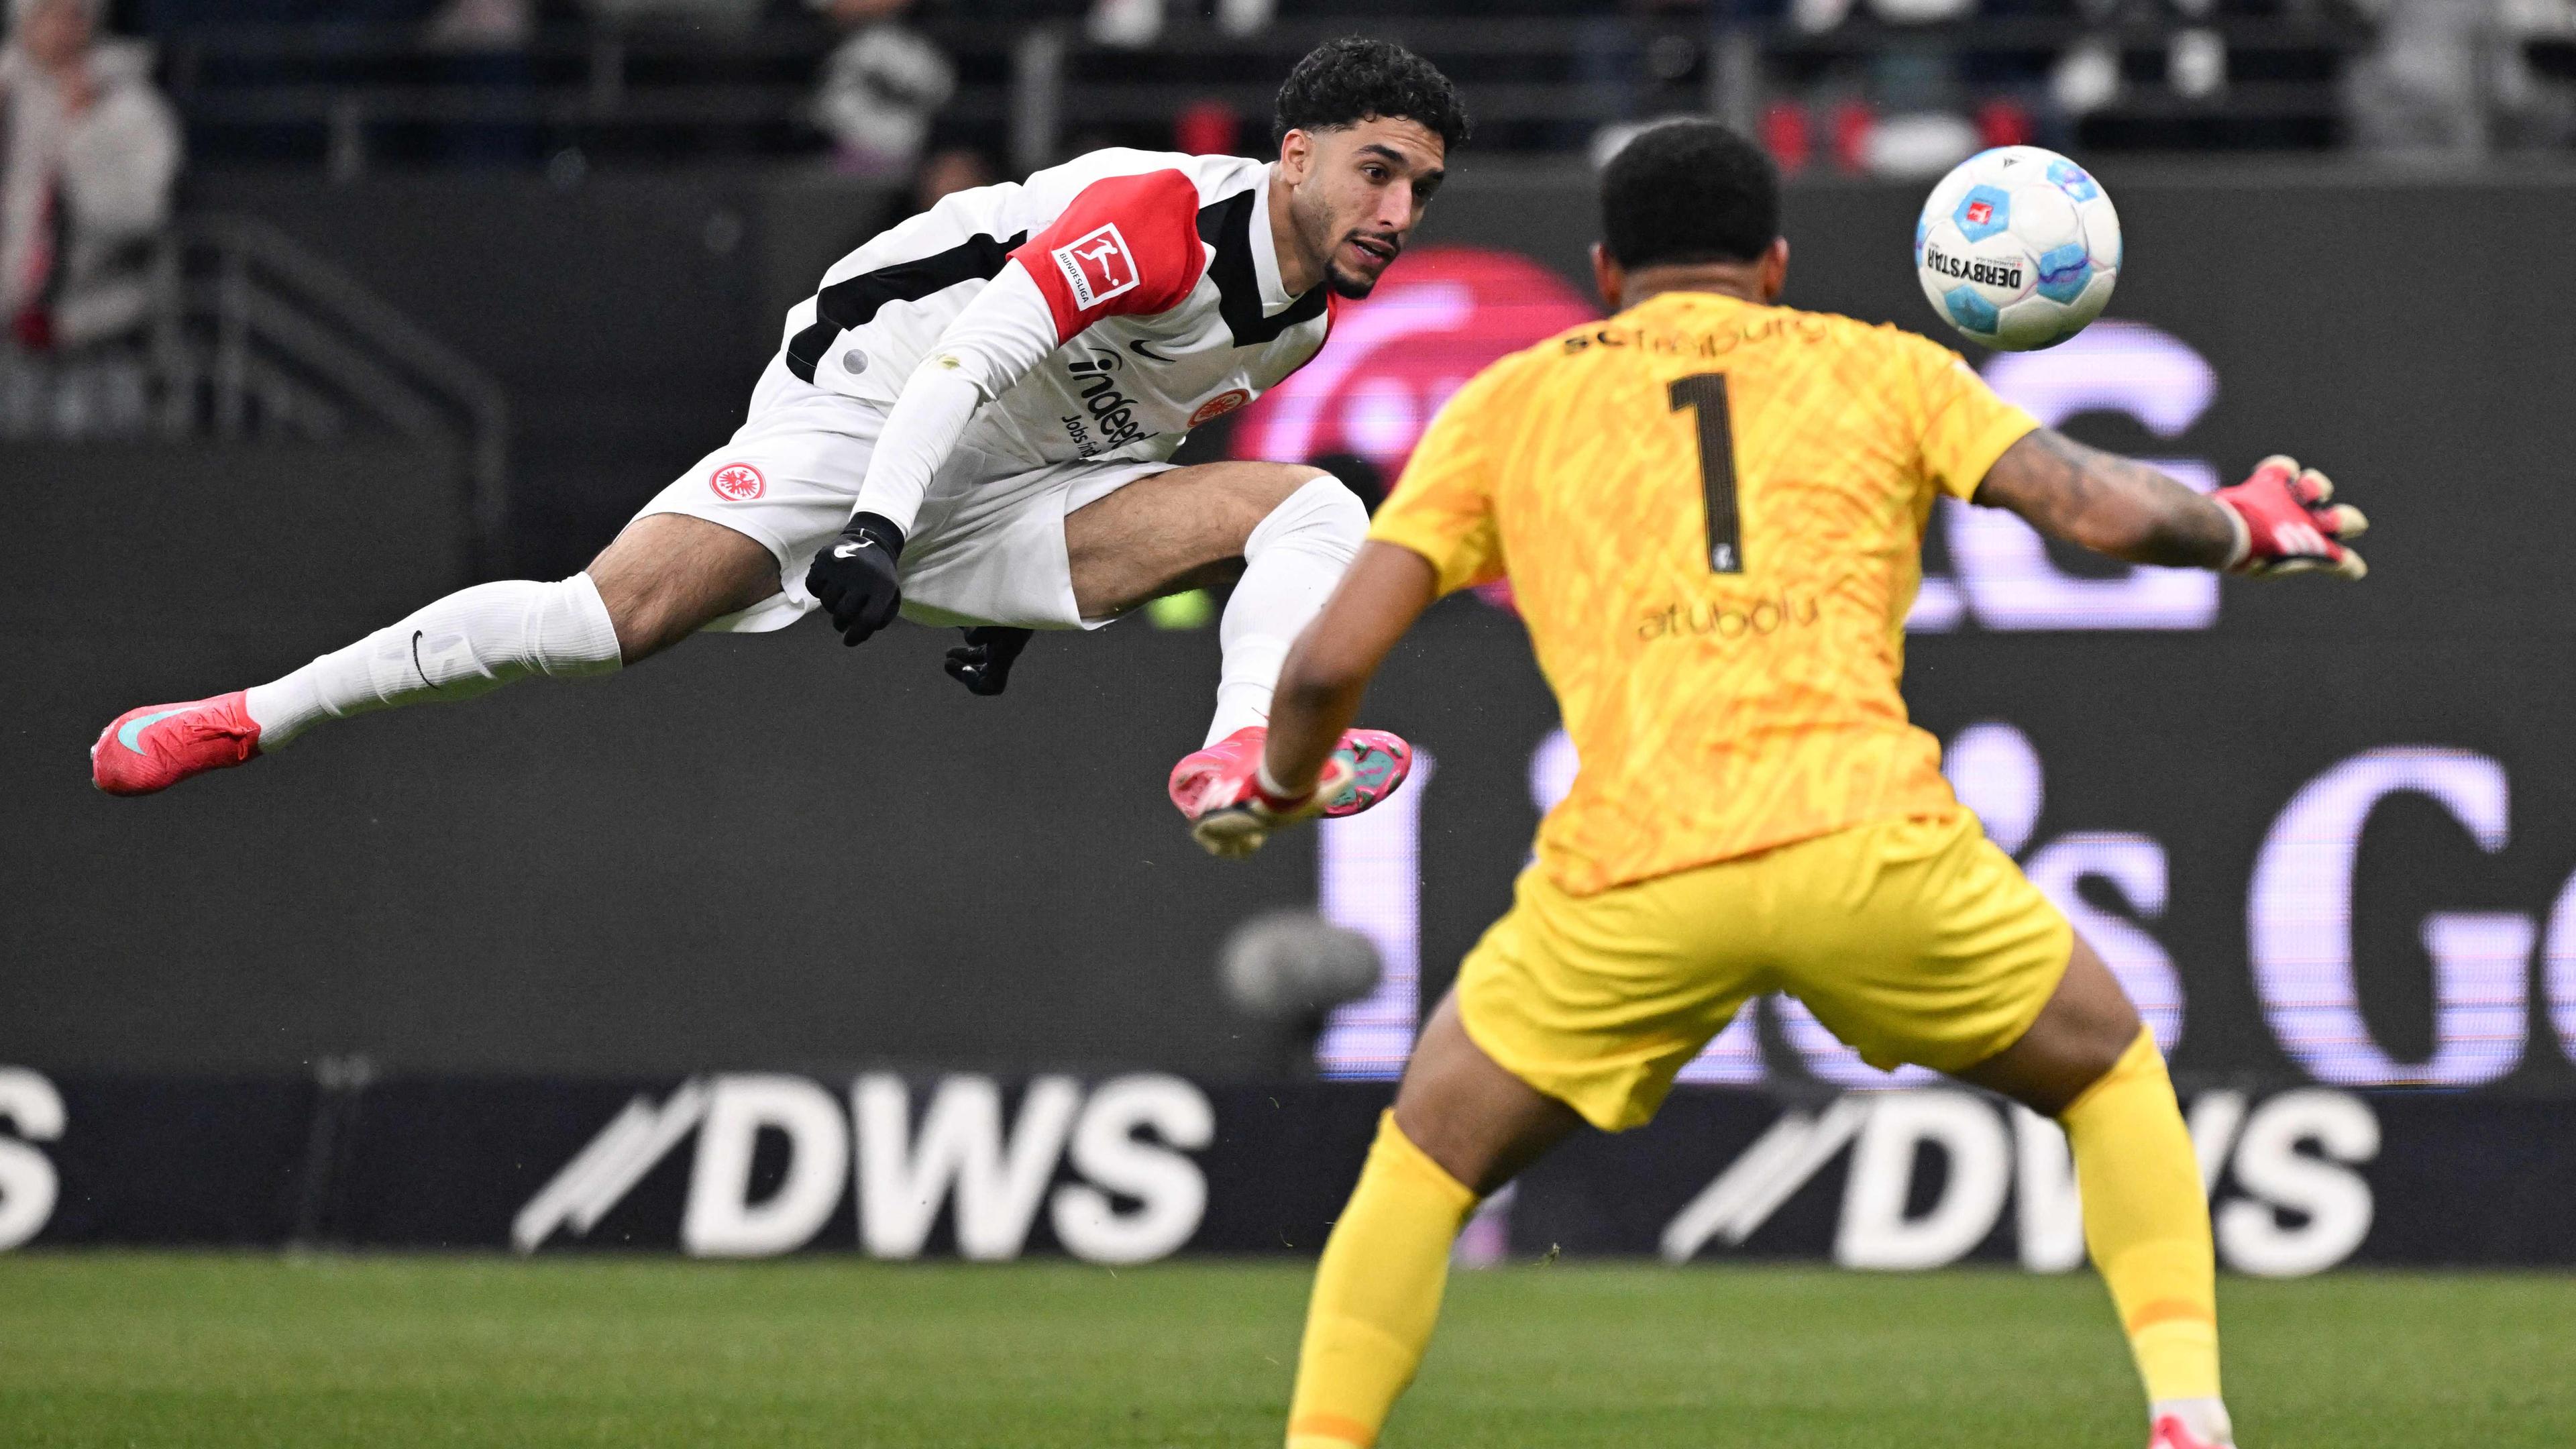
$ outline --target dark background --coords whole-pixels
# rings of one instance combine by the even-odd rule
[[[403,1071],[668,1072],[754,1065],[821,1070],[882,1061],[1011,1069],[1151,1064],[1222,1076],[1267,1071],[1261,1036],[1225,1011],[1209,969],[1218,939],[1252,910],[1314,899],[1310,837],[1235,867],[1200,858],[1161,795],[1164,772],[1199,739],[1216,662],[1215,635],[1126,623],[1093,637],[1040,639],[1002,700],[969,699],[937,672],[947,634],[905,628],[851,655],[818,630],[700,642],[629,677],[379,716],[315,734],[272,761],[143,802],[105,801],[86,786],[80,751],[118,710],[267,679],[465,580],[461,506],[439,462],[365,442],[216,452],[0,450],[14,517],[0,537],[0,676],[9,692],[0,781],[13,823],[0,848],[0,1060],[65,1071],[282,1072],[351,1052]],[[2302,783],[2360,750],[2397,744],[2462,747],[2500,760],[2513,784],[2510,842],[2492,856],[2428,801],[2395,798],[2375,818],[2356,873],[2356,963],[2370,1025],[2401,1060],[2430,1050],[2430,968],[2417,923],[2437,909],[2547,916],[2576,863],[2576,798],[2565,763],[2576,698],[2567,667],[2576,602],[2555,559],[2572,522],[2576,418],[2559,354],[2576,321],[2561,238],[2576,233],[2576,186],[2505,178],[2369,184],[2307,167],[2170,177],[2107,170],[2131,259],[2112,312],[2182,337],[2218,368],[2216,405],[2180,440],[2097,415],[2070,429],[2105,446],[2209,458],[2231,475],[2276,450],[2325,466],[2375,523],[2366,584],[2232,584],[2210,633],[1921,634],[1911,642],[1908,699],[1936,734],[1997,718],[2023,730],[2048,766],[2040,842],[2079,829],[2146,833],[2170,853],[2170,908],[2148,927],[2179,965],[2190,997],[2180,1072],[2287,1076],[2246,974],[2246,882],[2263,832]],[[819,182],[625,177],[564,189],[513,178],[386,178],[334,190],[247,174],[195,182],[201,207],[261,213],[341,264],[505,382],[515,409],[512,573],[560,577],[735,424],[785,307],[885,215],[876,193]],[[1524,772],[1554,716],[1510,616],[1465,599],[1437,609],[1390,669],[1368,713],[1438,754],[1424,802],[1423,971],[1433,991],[1506,898],[1534,822]],[[1855,184],[1792,189],[1793,302],[1932,328],[1904,257],[1916,190]],[[1579,278],[1591,207],[1583,173],[1462,165],[1425,239],[1514,248]],[[2529,1041],[2509,1089],[2576,1091],[2533,962]]]

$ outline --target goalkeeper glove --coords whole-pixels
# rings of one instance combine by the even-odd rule
[[[847,645],[858,645],[892,621],[902,601],[896,567],[905,541],[902,530],[879,515],[863,512],[854,514],[844,530],[815,556],[806,579],[806,590],[823,606]]]
[[[2244,483],[2218,490],[2212,497],[2225,508],[2238,538],[2223,571],[2254,577],[2321,570],[2354,580],[2364,576],[2367,568],[2360,556],[2345,547],[2345,541],[2359,536],[2368,524],[2362,512],[2348,505],[2330,503],[2333,485],[2320,471],[2301,468],[2293,458],[2277,455],[2264,459]]]

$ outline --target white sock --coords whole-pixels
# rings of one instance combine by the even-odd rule
[[[2234,1446],[2232,1424],[2222,1400],[2217,1397],[2198,1397],[2156,1401],[2150,1406],[2150,1427],[2168,1417],[2176,1418],[2196,1438],[2216,1446]]]
[[[246,691],[246,711],[261,728],[262,751],[274,751],[317,722],[414,702],[470,698],[530,674],[572,678],[615,671],[622,663],[614,625],[593,581],[584,573],[558,582],[510,581],[482,584],[448,596],[348,646],[317,658],[288,676]]]
[[[1279,671],[1295,638],[1320,609],[1348,567],[1366,535],[1369,520],[1363,504],[1337,478],[1328,475],[1316,477],[1284,500],[1252,532],[1244,548],[1245,567],[1219,624],[1223,658],[1215,712],[1205,743],[1212,744],[1248,725],[1266,724]]]

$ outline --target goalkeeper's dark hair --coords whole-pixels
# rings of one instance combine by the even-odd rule
[[[1602,175],[1602,237],[1608,256],[1625,268],[1759,260],[1779,235],[1780,187],[1776,167],[1765,152],[1737,132],[1709,120],[1676,120],[1644,129],[1615,154]]]
[[[1348,35],[1320,45],[1295,64],[1276,96],[1273,134],[1274,147],[1293,129],[1312,131],[1350,127],[1370,118],[1412,120],[1441,137],[1445,149],[1454,150],[1469,138],[1472,122],[1453,83],[1431,63],[1394,42]]]

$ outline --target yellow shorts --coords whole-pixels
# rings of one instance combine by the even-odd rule
[[[1565,894],[1534,865],[1519,878],[1514,906],[1465,958],[1455,991],[1468,1035],[1503,1067],[1607,1131],[1625,1130],[1650,1120],[1677,1074],[1753,995],[1779,990],[1802,1000],[1833,1033],[1883,1070],[1905,1061],[1945,1071],[1963,1070],[2014,1043],[2037,1017],[2068,965],[2072,928],[1963,809],[1934,817],[1881,820],[1790,845],[1584,896]]]

